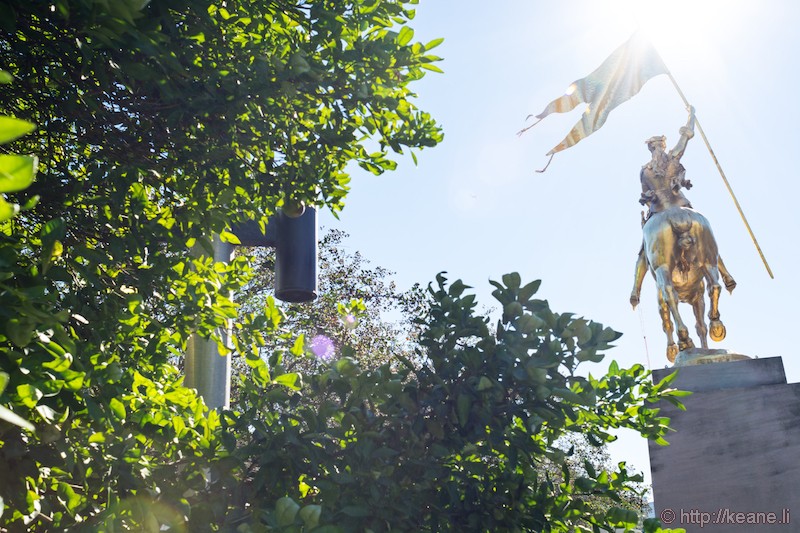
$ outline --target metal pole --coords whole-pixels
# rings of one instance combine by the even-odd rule
[[[185,357],[185,386],[196,389],[209,408],[214,409],[220,408],[227,409],[230,403],[230,392],[231,358],[227,355],[220,355],[219,348],[216,341],[204,338],[195,333],[188,339]],[[215,262],[230,262],[233,252],[233,245],[221,241],[216,234],[213,240],[213,257]],[[230,324],[215,331],[225,345],[230,346],[232,331]]]
[[[772,271],[749,224],[726,176],[709,142],[697,117],[695,115],[695,123],[700,134],[721,176],[723,181],[750,236],[770,277],[774,279]],[[690,105],[688,101],[671,72],[667,68],[667,75],[688,109]]]

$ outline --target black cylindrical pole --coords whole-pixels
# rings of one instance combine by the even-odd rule
[[[281,211],[277,214],[277,237],[275,275],[275,296],[281,300],[294,303],[305,302],[315,299],[317,295],[317,231],[316,210],[308,206],[301,216],[295,217],[289,217]]]

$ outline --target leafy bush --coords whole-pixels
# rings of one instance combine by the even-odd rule
[[[395,167],[391,154],[435,145],[443,136],[429,115],[415,107],[409,85],[437,66],[430,52],[441,41],[413,42],[411,1],[119,0],[10,0],[0,4],[0,64],[15,80],[0,86],[0,111],[18,121],[0,121],[0,139],[12,143],[0,162],[0,219],[0,440],[0,521],[8,531],[333,531],[562,530],[574,524],[631,524],[629,513],[594,509],[581,492],[612,498],[625,487],[626,471],[598,472],[559,484],[536,472],[543,457],[559,463],[563,454],[554,444],[564,432],[581,432],[603,441],[609,427],[631,427],[659,439],[666,425],[647,402],[676,395],[664,383],[653,385],[642,368],[617,369],[599,380],[574,373],[581,360],[597,360],[616,334],[591,322],[550,312],[546,303],[531,299],[537,284],[521,286],[517,275],[506,276],[495,292],[505,312],[496,328],[474,313],[474,301],[462,283],[439,280],[421,328],[419,366],[391,360],[376,369],[362,370],[353,358],[343,357],[307,375],[289,371],[285,363],[308,352],[305,339],[281,328],[281,312],[269,299],[262,310],[237,317],[239,339],[231,356],[241,357],[251,370],[241,387],[243,411],[209,412],[194,391],[185,388],[175,363],[193,333],[209,336],[238,313],[227,295],[245,286],[252,270],[243,256],[226,265],[186,253],[195,245],[209,249],[212,232],[229,239],[228,226],[242,220],[264,220],[277,209],[305,203],[340,209],[348,189],[347,165],[353,161],[375,174]],[[280,341],[266,362],[260,355],[265,333]],[[24,189],[38,158],[36,181]]]
[[[226,237],[229,225],[245,219],[264,220],[277,209],[303,202],[339,210],[349,187],[346,166],[353,161],[376,174],[394,167],[391,154],[434,146],[442,136],[431,116],[415,107],[409,85],[435,66],[430,50],[439,43],[414,43],[409,1],[271,2],[260,0],[158,0],[57,0],[51,3],[10,0],[0,4],[0,65],[4,69],[0,86],[0,113],[18,118],[0,120],[0,140],[14,142],[3,148],[32,156],[0,155],[0,191],[15,195],[0,199],[0,218],[6,219],[0,239],[0,405],[6,406],[0,428],[0,507],[6,527],[26,531],[107,528],[144,512],[136,503],[159,497],[176,504],[181,522],[187,514],[192,489],[205,496],[205,475],[226,458],[218,437],[223,419],[207,412],[194,392],[184,389],[174,363],[193,332],[208,336],[237,313],[227,294],[245,284],[250,270],[243,257],[227,267],[186,253],[195,245],[208,248],[213,232]],[[18,176],[38,158],[37,180],[26,189]],[[204,506],[192,505],[195,524]],[[206,507],[217,512],[213,498]]]
[[[545,301],[532,299],[539,282],[521,286],[519,276],[511,273],[496,285],[495,296],[505,310],[496,327],[490,327],[486,317],[475,315],[476,302],[459,280],[448,286],[442,275],[430,290],[431,308],[421,324],[420,358],[427,362],[420,368],[406,360],[364,371],[348,356],[335,361],[320,373],[303,376],[305,385],[292,392],[277,386],[245,382],[248,409],[230,421],[240,444],[229,449],[241,462],[245,500],[252,509],[240,530],[329,531],[564,531],[635,526],[640,517],[624,508],[622,496],[641,477],[628,475],[623,463],[614,471],[596,471],[587,461],[585,475],[572,481],[565,451],[558,446],[560,437],[580,432],[598,445],[610,439],[609,428],[630,427],[649,438],[662,439],[667,422],[651,404],[660,399],[676,402],[681,393],[668,388],[670,379],[654,385],[641,365],[624,371],[612,363],[609,374],[598,379],[577,374],[581,362],[598,360],[619,334],[594,322],[551,311]],[[265,367],[263,372],[281,368],[283,355],[278,351],[267,364],[253,355],[251,365]],[[562,466],[562,477],[548,476],[544,464]],[[648,531],[657,531],[657,524],[647,522]]]

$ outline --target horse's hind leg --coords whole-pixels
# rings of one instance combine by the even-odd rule
[[[658,298],[659,312],[662,322],[663,331],[665,332],[668,341],[667,350],[667,358],[670,363],[674,362],[678,353],[678,348],[673,337],[673,325],[668,304],[661,291],[659,290]]]
[[[702,348],[707,349],[708,345],[707,337],[708,331],[705,322],[704,311],[705,313],[705,304],[703,294],[703,288],[702,284],[699,288],[698,294],[692,305],[696,321],[696,330],[701,343]]]
[[[709,265],[706,270],[708,282],[708,291],[710,303],[710,308],[708,316],[710,320],[709,331],[711,339],[717,342],[722,341],[726,335],[726,328],[720,319],[719,306],[719,298],[721,290],[719,283],[719,272],[716,265],[711,266]]]
[[[678,340],[678,347],[680,351],[693,348],[694,345],[689,335],[688,329],[681,319],[678,308],[678,295],[671,282],[671,275],[666,267],[660,267],[655,272],[657,286],[659,287],[660,299],[664,301],[675,322]],[[662,321],[664,311],[662,309]]]

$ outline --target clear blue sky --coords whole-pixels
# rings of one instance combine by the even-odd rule
[[[632,311],[628,302],[641,235],[638,173],[650,157],[643,140],[664,133],[671,148],[687,118],[684,105],[665,75],[651,80],[637,96],[612,112],[604,128],[556,157],[545,174],[534,172],[548,161],[544,154],[563,138],[577,120],[582,107],[567,115],[552,115],[520,138],[515,135],[530,113],[536,114],[573,81],[588,74],[638,27],[644,25],[692,105],[735,191],[776,277],[770,280],[699,134],[692,140],[682,161],[695,187],[686,193],[694,207],[709,218],[726,263],[739,285],[732,296],[724,292],[719,303],[728,338],[712,345],[759,357],[782,356],[790,383],[800,381],[800,368],[793,334],[800,295],[797,276],[800,184],[795,159],[800,106],[797,100],[800,3],[790,0],[671,2],[669,11],[647,11],[643,1],[579,0],[571,2],[480,2],[473,0],[421,0],[413,26],[420,42],[443,36],[446,40],[437,50],[445,74],[430,74],[415,86],[420,107],[432,113],[443,125],[446,140],[438,147],[418,153],[419,165],[404,157],[397,171],[376,177],[354,168],[352,190],[338,222],[323,212],[321,224],[346,230],[352,236],[346,243],[374,263],[397,272],[394,278],[403,289],[417,282],[428,283],[440,270],[473,286],[483,305],[493,306],[488,280],[518,270],[525,281],[543,279],[540,293],[556,311],[576,313],[612,327],[625,334],[594,373],[601,373],[613,358],[625,367],[639,363],[659,369],[667,364],[653,280],[646,278],[639,311]],[[623,435],[611,453],[649,474],[646,444],[641,438]],[[686,306],[682,315],[691,324],[691,310]]]

